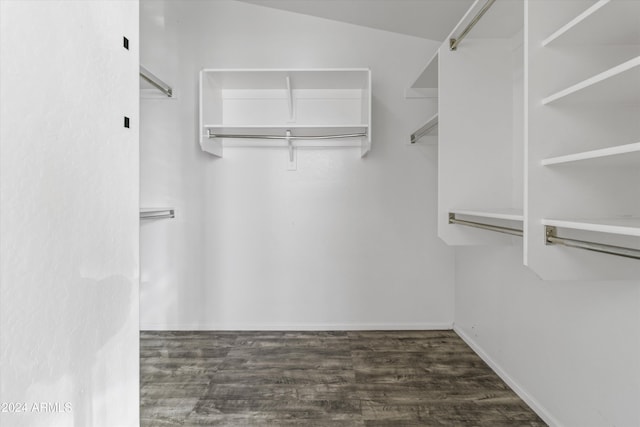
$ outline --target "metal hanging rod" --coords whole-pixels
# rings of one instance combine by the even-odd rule
[[[607,254],[620,256],[635,259],[640,259],[640,250],[636,249],[623,247],[592,242],[558,237],[557,232],[557,228],[553,226],[545,226],[545,244],[549,245],[554,244],[559,244],[564,246],[598,252]]]
[[[349,134],[329,135],[307,136],[290,136],[268,135],[252,135],[230,134],[218,134],[209,132],[209,138],[227,138],[250,139],[259,139],[282,140],[314,140],[337,139],[343,138],[366,137],[367,133],[355,133]]]
[[[148,70],[144,66],[140,65],[139,72],[140,76],[152,85],[169,97],[173,97],[173,89],[167,84]]]
[[[508,234],[523,237],[523,230],[512,228],[481,223],[470,221],[457,219],[455,216],[455,213],[449,213],[449,224],[456,224],[468,226],[476,228]]]
[[[140,212],[140,220],[158,219],[171,218],[175,218],[175,209],[159,209],[157,210]]]
[[[410,139],[410,143],[414,144],[415,143],[421,138],[426,135],[433,129],[438,126],[438,121],[436,117],[435,121],[430,120],[429,122],[419,129],[412,134],[411,133]]]
[[[450,38],[450,50],[455,51],[460,43],[468,34],[471,30],[488,10],[493,4],[497,0],[488,0],[486,3],[474,18],[470,22],[467,26],[457,38]]]

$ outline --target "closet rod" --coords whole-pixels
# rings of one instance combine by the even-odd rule
[[[640,250],[636,249],[610,245],[593,242],[558,237],[556,227],[552,226],[545,226],[545,243],[548,245],[555,244],[559,244],[564,246],[592,251],[635,259],[640,259]]]
[[[486,3],[474,18],[470,22],[467,26],[457,38],[450,38],[450,50],[455,51],[460,43],[468,34],[471,30],[488,10],[493,4],[496,0],[488,0]]]
[[[152,85],[161,91],[169,97],[173,97],[173,91],[171,87],[156,76],[144,67],[145,66],[140,65],[139,70],[139,75]]]
[[[436,120],[435,123],[428,123],[424,126],[412,134],[411,133],[410,139],[410,143],[414,144],[415,143],[421,138],[427,134],[439,124]]]
[[[337,135],[309,136],[293,136],[263,135],[252,135],[230,134],[216,134],[209,132],[209,138],[228,138],[251,139],[260,139],[283,140],[314,140],[333,139],[346,138],[361,137],[365,137],[368,135],[365,133],[341,134]]]
[[[140,212],[140,219],[143,220],[152,219],[175,218],[175,213],[174,209],[160,209],[155,211],[150,211]]]
[[[469,221],[457,219],[455,216],[455,213],[449,213],[449,224],[458,224],[497,232],[523,237],[523,230],[516,229],[507,227],[498,226],[487,224]]]

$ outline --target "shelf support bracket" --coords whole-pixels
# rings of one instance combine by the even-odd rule
[[[293,145],[293,141],[294,137],[291,136],[291,131],[287,129],[285,137],[287,144],[289,156],[287,166],[287,170],[293,171],[297,170],[297,162],[295,148]]]
[[[289,154],[289,161],[292,162],[294,161],[294,148],[292,142],[291,135],[291,131],[287,129],[286,134],[286,138]]]
[[[292,123],[294,120],[294,110],[293,99],[291,81],[290,75],[286,77],[287,93],[288,104],[289,114],[289,119]]]

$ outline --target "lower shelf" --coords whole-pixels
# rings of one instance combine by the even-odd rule
[[[545,243],[548,245],[557,244],[569,247],[635,259],[640,259],[640,240],[634,238],[640,237],[640,218],[630,217],[617,218],[590,220],[571,220],[543,219],[542,222],[545,227]],[[602,236],[609,235],[621,236],[632,239],[632,243],[627,239],[624,245],[605,243],[601,241],[587,240],[559,236],[558,227],[566,231],[578,231],[594,233],[603,233]]]
[[[630,236],[640,237],[640,217],[618,217],[614,218],[594,219],[542,219],[542,225],[578,230],[597,232]]]

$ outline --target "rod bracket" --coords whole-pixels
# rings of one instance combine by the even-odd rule
[[[463,31],[461,32],[457,38],[451,38],[449,42],[449,46],[451,51],[456,51],[459,44],[468,34],[471,30],[478,22],[487,11],[495,2],[497,0],[487,0],[485,4],[469,23]]]
[[[293,144],[291,138],[291,131],[287,129],[285,139],[286,139],[289,153],[289,161],[293,163],[294,157],[294,149]]]
[[[451,213],[451,211],[448,215],[448,223],[450,224],[454,224],[455,222],[455,213]]]
[[[557,228],[554,226],[550,226],[546,225],[545,228],[545,245],[552,245],[554,244],[551,238],[556,237],[557,237]]]

